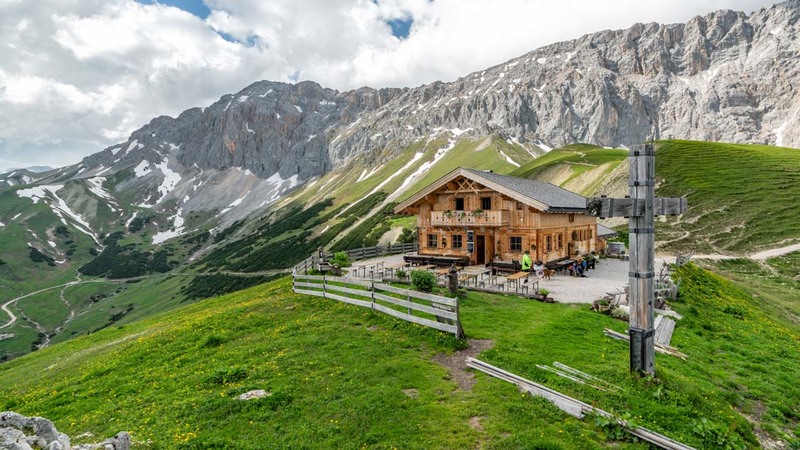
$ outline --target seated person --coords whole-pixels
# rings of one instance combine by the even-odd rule
[[[583,267],[580,263],[574,262],[568,266],[569,271],[571,276],[587,277],[584,273],[585,271]]]

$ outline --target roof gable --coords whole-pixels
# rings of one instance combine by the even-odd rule
[[[527,205],[545,212],[570,212],[583,213],[586,209],[586,199],[582,196],[552,184],[528,179],[497,174],[473,169],[457,168],[421,190],[395,207],[395,212],[400,212],[416,204],[448,183],[462,176],[510,197]]]

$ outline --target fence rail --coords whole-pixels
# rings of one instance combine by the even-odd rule
[[[412,243],[408,243],[352,249],[343,251],[347,254],[351,261],[355,261],[389,255],[403,254],[417,251],[417,242]],[[318,269],[318,264],[322,261],[330,260],[334,255],[334,253],[323,253],[310,256],[294,266],[294,272],[307,274],[311,269]]]
[[[336,277],[306,275],[295,273],[293,277],[293,292],[332,299],[378,311],[406,321],[454,334],[459,339],[465,335],[460,324],[457,299],[403,289],[371,281]]]
[[[417,243],[405,243],[403,244],[399,244],[384,246],[369,247],[348,250],[344,250],[352,261],[372,258],[380,256],[400,254],[417,251]],[[333,254],[326,255],[332,258]]]

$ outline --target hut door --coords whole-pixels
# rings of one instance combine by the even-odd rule
[[[486,260],[485,254],[486,252],[486,241],[484,235],[476,235],[476,247],[475,251],[476,257],[476,264],[481,265],[485,264]]]

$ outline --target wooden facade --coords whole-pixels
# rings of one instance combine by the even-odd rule
[[[529,250],[533,260],[552,261],[603,249],[606,243],[597,237],[597,218],[585,215],[585,208],[553,208],[505,186],[515,180],[531,181],[494,175],[492,180],[483,180],[479,173],[466,169],[457,169],[397,206],[396,211],[417,215],[418,254],[468,257],[471,264],[483,264],[496,260],[520,260],[525,250]]]

